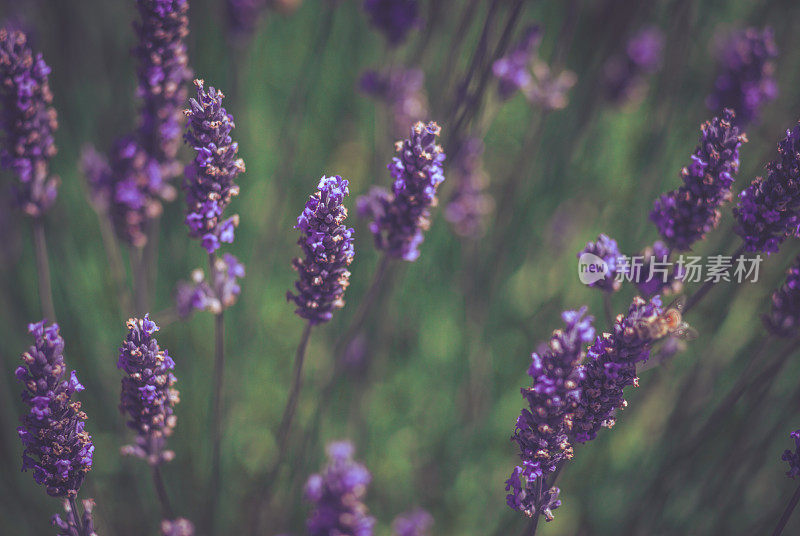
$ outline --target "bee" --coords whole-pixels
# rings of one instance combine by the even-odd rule
[[[659,315],[655,314],[649,317],[639,320],[635,326],[636,335],[641,339],[655,341],[662,339],[668,336],[678,339],[685,340],[691,340],[697,338],[698,334],[682,317],[682,312],[686,300],[684,295],[675,300]]]

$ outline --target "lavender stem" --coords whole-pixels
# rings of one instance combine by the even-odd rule
[[[162,518],[167,519],[173,519],[174,517],[173,511],[171,505],[164,483],[160,467],[160,463],[152,466],[152,476],[154,485],[158,499],[159,500],[162,512]]]
[[[51,282],[49,268],[49,264],[45,233],[43,222],[41,218],[35,218],[32,223],[37,270],[39,294],[42,313],[44,317],[51,321],[56,320],[52,296]]]
[[[789,502],[780,519],[774,531],[773,532],[773,536],[780,536],[782,533],[793,511],[797,505],[800,500],[800,487],[799,485]]]
[[[139,247],[131,247],[129,253],[134,282],[134,306],[136,315],[144,315],[147,311],[147,279],[146,268],[144,264],[144,255],[143,248]]]
[[[603,299],[604,311],[608,324],[613,327],[614,322],[614,318],[612,306],[611,301],[611,292],[603,292]]]
[[[221,477],[221,411],[224,371],[224,321],[223,312],[215,313],[215,344],[214,381],[212,399],[212,458],[211,477],[209,495],[208,526],[211,534],[215,534],[215,518],[219,497]],[[212,281],[216,280],[215,269],[215,256],[210,254],[209,259]]]
[[[701,301],[716,283],[714,280],[709,280],[704,283],[702,287],[688,298],[683,311],[684,315]],[[737,259],[743,255],[746,246],[743,243],[731,256],[733,260],[732,264],[736,263]]]
[[[299,396],[302,386],[302,373],[306,350],[312,329],[312,324],[307,322],[298,345],[295,357],[294,366],[294,377],[292,387],[282,417],[278,433],[278,449],[279,463],[285,452],[291,426],[296,410]]]
[[[75,524],[81,536],[86,536],[82,521],[82,517],[79,512],[75,496],[70,496],[68,499],[73,516]]]

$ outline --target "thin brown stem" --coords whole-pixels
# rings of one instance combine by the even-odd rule
[[[773,536],[780,536],[784,529],[795,508],[800,500],[800,486],[797,487],[787,506],[778,522],[777,526],[773,532]]]
[[[222,402],[224,382],[224,321],[223,312],[221,311],[215,314],[215,349],[211,425],[212,447],[211,475],[208,496],[209,505],[208,512],[208,528],[211,534],[215,534],[216,513],[220,495],[221,471]],[[215,256],[210,253],[209,260],[211,281],[216,281]]]
[[[52,322],[56,321],[55,311],[53,303],[49,264],[45,233],[44,225],[41,218],[35,218],[32,223],[38,282],[38,286],[41,309],[42,316]]]
[[[102,212],[98,211],[98,217],[101,236],[105,251],[112,279],[123,315],[128,315],[131,311],[131,298],[130,291],[126,283],[126,274],[118,240],[115,235],[112,224],[107,212]]]
[[[159,463],[152,466],[152,477],[157,496],[161,507],[162,514],[162,518],[167,519],[173,519],[174,515],[164,482]]]
[[[85,533],[85,529],[82,521],[82,517],[77,505],[77,501],[75,496],[69,496],[68,500],[73,516],[74,522],[78,531],[81,536],[87,536]]]
[[[283,414],[279,428],[277,444],[279,460],[285,451],[297,406],[302,385],[302,374],[306,351],[312,328],[311,324],[307,323],[301,336],[296,352],[294,363],[293,383]]]

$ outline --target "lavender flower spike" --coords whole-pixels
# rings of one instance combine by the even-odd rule
[[[791,337],[797,335],[800,330],[800,257],[797,257],[788,271],[783,285],[773,293],[770,312],[763,319],[767,330],[774,335],[781,337]]]
[[[308,320],[311,325],[327,322],[332,318],[333,311],[344,306],[343,295],[349,283],[350,274],[348,267],[354,258],[353,229],[345,226],[348,211],[343,205],[344,198],[349,194],[348,181],[338,176],[329,177],[323,176],[319,182],[317,192],[310,196],[302,213],[298,217],[296,227],[303,233],[298,243],[306,257],[293,259],[293,267],[300,274],[295,286],[296,294],[288,290],[286,299],[295,303],[298,316]]]
[[[639,297],[634,298],[626,315],[618,315],[615,322],[612,333],[604,333],[596,338],[595,343],[589,348],[587,363],[582,366],[583,377],[580,400],[574,414],[573,428],[570,437],[581,443],[594,439],[601,427],[611,428],[615,422],[615,413],[627,405],[623,397],[623,389],[630,385],[638,386],[638,379],[636,375],[636,365],[647,360],[652,346],[655,341],[648,330],[640,329],[653,321],[663,312],[660,297],[655,296],[649,302]]]
[[[392,46],[398,45],[404,41],[409,31],[419,23],[418,16],[418,0],[364,0],[363,7],[373,25],[383,33],[388,42]]]
[[[604,234],[600,234],[595,242],[588,242],[586,246],[578,255],[582,266],[596,263],[601,260],[605,269],[602,278],[587,285],[608,292],[614,292],[620,289],[621,282],[617,277],[618,274],[625,274],[626,267],[620,261],[622,255],[619,250],[617,242],[613,239]]]
[[[13,186],[14,202],[23,212],[32,217],[39,217],[53,205],[57,194],[58,178],[49,174],[49,161],[56,153],[53,134],[58,127],[56,110],[51,106],[53,98],[49,85],[50,68],[45,64],[41,54],[34,55],[23,32],[3,27],[0,32],[0,129],[2,133],[0,140],[0,166],[14,172],[19,182]]]
[[[614,104],[620,105],[641,100],[646,86],[645,76],[656,71],[660,67],[664,37],[659,29],[652,27],[647,27],[636,33],[627,43],[625,54],[614,55],[605,62],[603,69],[603,80],[607,99]]]
[[[190,99],[190,108],[183,111],[189,119],[185,139],[197,152],[196,158],[185,170],[184,188],[187,200],[187,213],[185,221],[189,228],[191,237],[201,239],[203,247],[210,253],[216,251],[222,242],[231,243],[234,238],[234,230],[238,223],[238,214],[222,220],[224,210],[234,196],[238,195],[239,187],[235,183],[236,177],[245,170],[244,160],[237,157],[238,143],[232,140],[230,133],[235,126],[232,116],[222,106],[223,93],[211,87],[206,92],[202,79],[194,81],[197,88],[197,97]]]
[[[478,238],[485,233],[486,224],[485,220],[487,215],[494,209],[494,200],[487,190],[488,177],[482,166],[483,142],[476,136],[465,141],[452,167],[456,184],[455,190],[445,210],[445,217],[452,225],[454,230],[459,236],[467,238]]]
[[[537,480],[545,478],[554,471],[559,462],[572,458],[572,449],[568,437],[572,424],[572,414],[577,407],[581,396],[580,387],[584,372],[579,366],[585,355],[584,346],[593,339],[592,317],[586,315],[586,307],[576,311],[568,311],[561,314],[566,328],[553,331],[548,348],[542,354],[534,353],[528,373],[534,381],[532,386],[521,391],[530,408],[523,409],[517,420],[512,439],[519,447],[522,466],[516,467],[506,485],[506,490],[511,491],[506,500],[510,507],[529,516],[544,510],[543,505],[538,503]],[[556,504],[549,504],[548,511],[557,508]]]
[[[784,451],[781,459],[789,463],[789,469],[786,473],[786,475],[793,479],[798,476],[800,476],[800,429],[790,433],[790,437],[795,441],[795,450],[794,452],[788,449]]]
[[[721,216],[719,207],[732,199],[731,188],[739,168],[739,148],[748,138],[734,125],[735,113],[727,108],[720,118],[714,118],[702,125],[699,143],[691,157],[691,164],[681,169],[681,177],[684,184],[678,189],[663,195],[655,203],[650,218],[656,225],[665,242],[674,250],[689,250],[696,241],[703,239],[708,232],[716,228]]]
[[[179,176],[181,169],[176,157],[180,142],[180,115],[187,91],[186,84],[191,78],[185,39],[188,34],[188,0],[137,0],[137,7],[141,20],[134,25],[139,41],[133,52],[138,61],[137,69],[138,95],[142,100],[138,137],[144,151],[156,160],[159,166],[163,181]]]
[[[16,369],[15,376],[25,387],[22,393],[22,400],[31,410],[22,417],[18,433],[25,448],[22,457],[22,471],[32,469],[34,480],[45,487],[50,496],[75,498],[87,472],[91,471],[94,448],[90,435],[84,430],[86,414],[80,410],[81,402],[71,401],[72,394],[85,389],[78,381],[75,370],[68,374],[63,355],[64,343],[57,324],[47,325],[43,321],[27,326],[34,339],[34,344],[22,356],[23,365]]]
[[[305,498],[315,506],[307,521],[307,528],[310,536],[346,535],[351,536],[372,536],[375,519],[369,516],[363,500],[372,477],[365,466],[353,460],[354,448],[352,444],[346,441],[330,443],[327,447],[328,464],[321,473],[312,475],[305,484]]]
[[[754,252],[776,253],[784,240],[791,236],[800,236],[800,124],[786,131],[786,138],[778,144],[778,157],[767,165],[767,178],[758,177],[743,191],[739,194],[739,203],[734,209],[734,215],[737,220],[734,230],[743,240],[747,251]]]
[[[173,406],[179,401],[178,392],[172,387],[177,380],[172,373],[175,364],[166,350],[162,350],[154,336],[159,327],[145,315],[144,319],[132,318],[127,321],[128,335],[119,350],[118,368],[126,372],[127,376],[122,379],[120,411],[129,417],[128,426],[137,432],[136,445],[124,447],[123,454],[129,454],[145,459],[152,465],[158,465],[173,458],[175,454],[165,449],[166,439],[171,434],[177,418],[173,415]]]
[[[66,515],[62,518],[59,514],[52,515],[51,523],[58,531],[57,536],[97,536],[94,527],[94,523],[92,513],[95,506],[94,500],[87,499],[82,501],[84,511],[79,524],[75,514],[72,509],[69,501],[64,500],[63,507]],[[82,526],[83,532],[78,528]]]
[[[396,155],[388,167],[394,180],[391,194],[378,195],[372,200],[371,207],[364,205],[365,209],[364,213],[373,217],[370,229],[374,236],[377,249],[385,251],[390,257],[411,261],[417,260],[420,253],[418,248],[424,239],[423,233],[430,225],[430,208],[437,205],[436,190],[445,179],[442,164],[445,158],[442,148],[436,144],[436,139],[440,132],[440,127],[434,122],[425,123],[419,122],[412,127],[410,138],[396,143]]]
[[[707,107],[713,111],[720,111],[724,108],[731,108],[735,110],[740,124],[745,125],[759,119],[763,105],[777,97],[778,89],[774,75],[775,69],[774,59],[778,54],[772,30],[768,27],[760,31],[755,28],[749,28],[733,35],[721,48],[719,56],[720,72],[715,81],[713,92],[707,99]]]
[[[420,508],[415,509],[415,510],[401,514],[395,518],[392,524],[392,528],[393,536],[429,536],[431,528],[434,522],[433,517],[426,511]]]

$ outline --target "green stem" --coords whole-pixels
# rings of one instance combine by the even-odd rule
[[[32,223],[37,271],[39,295],[42,315],[50,321],[55,323],[56,319],[55,312],[53,303],[49,264],[44,225],[41,218],[35,218]]]

